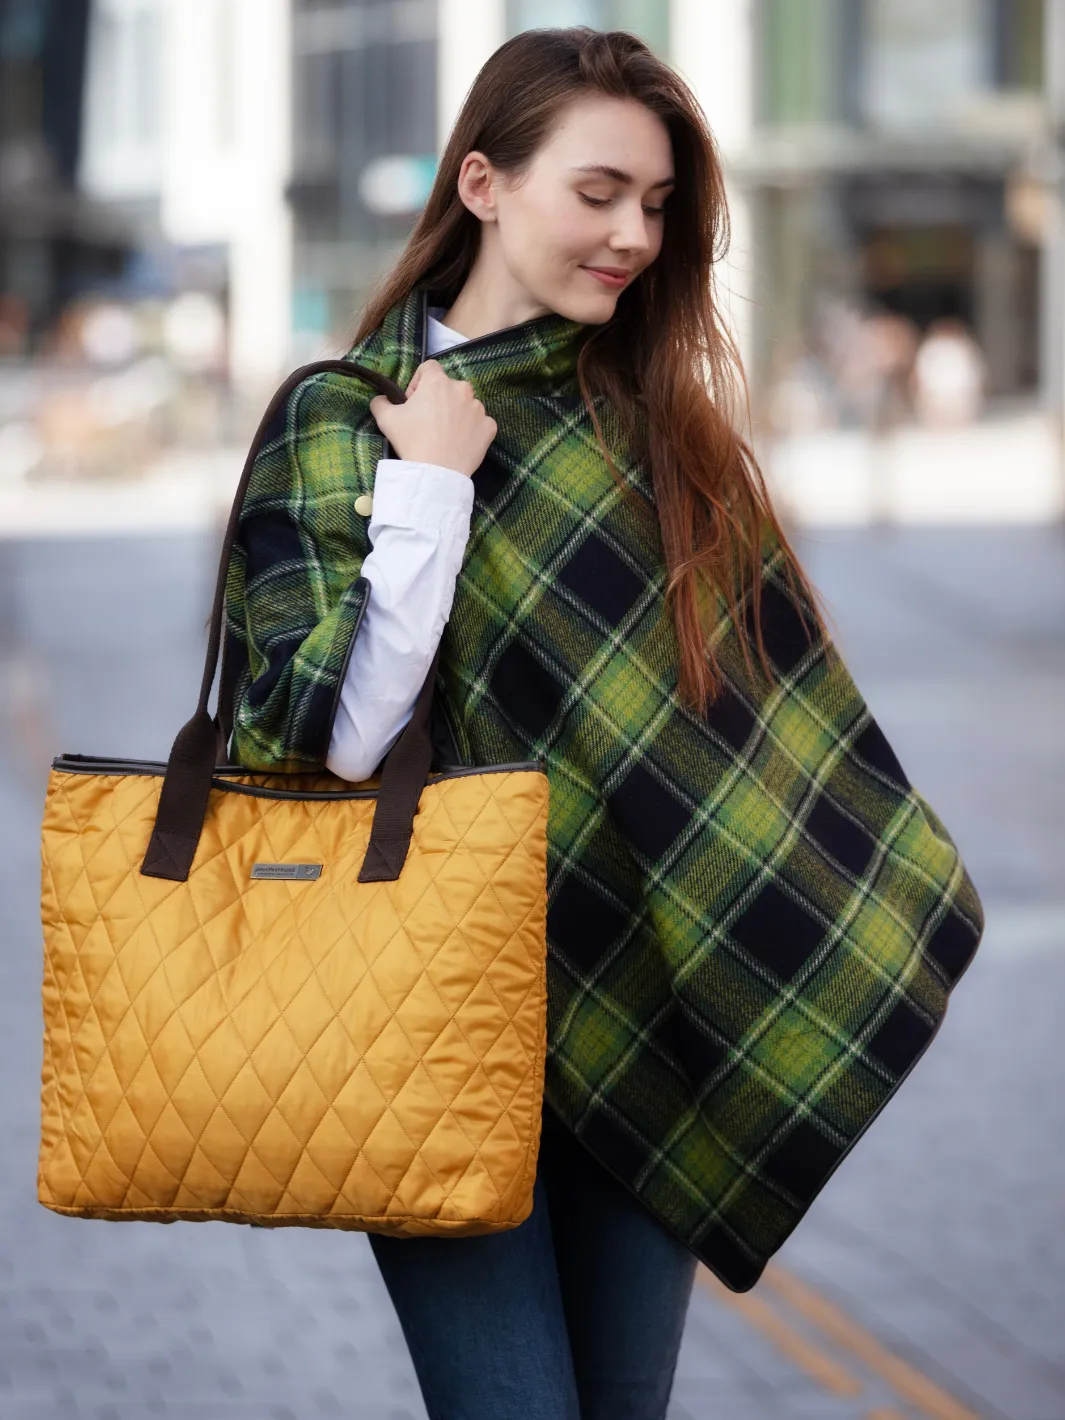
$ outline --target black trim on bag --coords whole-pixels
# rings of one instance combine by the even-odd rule
[[[211,786],[220,790],[264,798],[333,801],[377,798],[381,787],[360,790],[293,790],[237,783],[227,783],[222,776],[277,775],[277,771],[259,771],[240,765],[218,765],[212,775]],[[165,776],[167,762],[141,761],[73,754],[64,754],[53,758],[52,769],[56,772],[124,776],[128,775]],[[473,775],[510,772],[547,772],[545,759],[530,760],[477,766],[456,766],[429,773],[424,783],[430,785],[449,779]],[[310,770],[303,773],[312,775],[323,772]]]

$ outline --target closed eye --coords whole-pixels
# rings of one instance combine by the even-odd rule
[[[593,206],[598,207],[608,204],[612,199],[599,199],[593,198],[583,193],[579,193],[580,198],[586,203]],[[644,207],[644,211],[654,214],[662,214],[664,211],[664,207]]]

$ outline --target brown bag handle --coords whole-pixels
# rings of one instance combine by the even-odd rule
[[[186,882],[200,840],[216,763],[226,759],[232,723],[231,687],[227,687],[224,655],[216,716],[210,716],[207,708],[220,656],[228,565],[254,463],[274,416],[299,383],[318,373],[337,373],[362,379],[396,405],[407,399],[399,385],[379,372],[346,360],[328,360],[306,364],[292,373],[272,398],[254,435],[235,495],[220,554],[204,670],[196,712],[177,734],[168,761],[153,828],[141,867],[141,874]],[[432,761],[430,714],[440,649],[439,645],[416,701],[412,717],[385,758],[366,855],[357,880],[362,881],[396,880],[405,861],[419,799]]]

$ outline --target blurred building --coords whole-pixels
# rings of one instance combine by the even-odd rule
[[[832,309],[894,313],[924,333],[936,319],[955,318],[971,331],[985,358],[991,397],[1033,396],[1049,378],[1048,353],[1062,344],[1059,310],[1054,309],[1050,227],[1052,200],[1045,160],[1050,135],[1046,73],[1046,38],[1051,20],[1041,0],[761,0],[751,6],[753,85],[750,131],[729,153],[733,174],[749,205],[758,299],[764,310],[753,340],[753,369],[762,383],[795,352],[815,346]]]
[[[284,192],[290,169],[289,5],[286,0],[92,0],[80,180],[85,191],[123,216],[136,234],[139,261],[126,275],[128,293],[171,297],[186,290],[212,296],[222,305],[228,325],[228,365],[237,383],[254,388],[273,380],[288,357],[291,277],[290,219]]]
[[[216,301],[225,321],[227,366],[237,385],[255,396],[287,366],[341,348],[374,281],[400,250],[431,183],[439,152],[476,71],[502,41],[525,28],[579,23],[632,30],[686,75],[705,108],[727,164],[734,241],[720,284],[756,390],[772,385],[783,368],[823,351],[826,328],[843,313],[893,313],[921,333],[940,317],[958,317],[983,351],[990,395],[1014,401],[1065,388],[1065,222],[1053,115],[1064,133],[1065,4],[1033,0],[546,0],[0,0],[0,292],[27,303],[42,324],[82,289],[105,289],[132,299],[198,292]]]
[[[84,86],[89,0],[0,0],[0,356],[21,356],[33,348],[51,326],[72,294],[120,269],[128,246],[126,228],[106,208],[91,202],[78,190],[76,179],[81,146],[81,109]]]
[[[292,312],[296,358],[315,358],[351,331],[371,283],[403,245],[415,215],[426,197],[436,162],[437,0],[292,0],[292,161],[288,192],[294,227],[295,281]]]

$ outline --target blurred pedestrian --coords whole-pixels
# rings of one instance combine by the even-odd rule
[[[28,346],[30,323],[29,305],[25,298],[11,291],[0,291],[0,357],[19,357],[25,354]]]
[[[909,383],[919,344],[919,332],[915,323],[903,315],[886,310],[873,313],[865,323],[865,331],[870,353],[868,362],[872,375],[872,405],[870,425],[874,433],[883,434],[896,429],[910,412]]]
[[[826,361],[833,377],[835,398],[844,423],[856,423],[874,432],[883,432],[897,426],[909,412],[909,379],[919,339],[918,327],[904,315],[884,310],[864,311],[842,302],[824,302],[819,319],[819,342],[825,350]]]
[[[956,317],[943,317],[932,322],[924,335],[914,361],[911,386],[914,404],[920,419],[929,426],[947,428],[968,425],[978,418],[984,404],[988,375],[986,359],[965,323]]]
[[[549,777],[546,1054],[539,1156],[527,1160],[532,1210],[485,1236],[403,1236],[452,1219],[466,1173],[486,1163],[463,1155],[460,1108],[383,1188],[388,1208],[363,1223],[406,1336],[431,1420],[664,1420],[698,1259],[735,1290],[747,1290],[928,1044],[981,933],[981,906],[945,830],[911,788],[834,648],[736,420],[743,374],[712,294],[727,216],[723,171],[704,114],[683,80],[634,35],[578,28],[528,30],[502,44],[476,76],[444,149],[431,193],[405,249],[366,307],[348,357],[401,384],[404,403],[359,391],[357,379],[320,369],[297,382],[251,470],[228,587],[234,762],[263,773],[329,769],[344,786],[369,779],[402,733],[439,650],[434,749],[444,772],[541,761]],[[391,1131],[438,1114],[442,1095],[484,1115],[512,1093],[514,1041],[476,1041],[483,1063],[461,1081],[446,1041],[425,1040],[422,1069],[403,1081],[389,1078],[386,1030],[401,1028],[391,985],[382,981],[376,1081],[364,1062],[343,1111],[353,1138]],[[456,922],[456,950],[491,950]],[[308,1149],[308,1171],[337,1169]],[[380,430],[397,456],[380,460]]]
[[[781,438],[813,432],[834,421],[835,410],[822,365],[813,352],[800,342],[795,342],[791,347],[781,352],[774,358],[768,381],[768,389],[765,404],[767,433]]]

